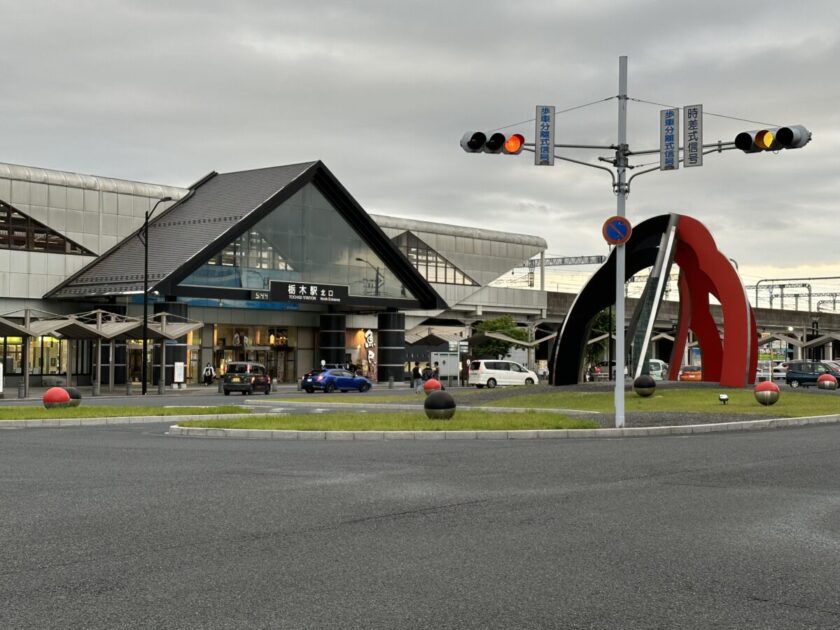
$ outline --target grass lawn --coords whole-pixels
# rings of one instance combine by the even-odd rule
[[[236,414],[249,413],[248,409],[232,405],[208,407],[156,407],[146,406],[87,406],[83,404],[78,407],[48,409],[42,406],[16,406],[0,407],[0,421],[9,420],[40,419],[94,418],[138,416],[208,415],[215,414]]]
[[[377,413],[343,413],[291,416],[262,416],[225,420],[194,420],[179,422],[179,426],[188,427],[285,430],[318,431],[419,431],[508,430],[563,429],[578,429],[599,428],[598,423],[588,420],[572,419],[560,414],[541,412],[507,412],[492,413],[472,411],[458,411],[451,420],[428,420],[423,410],[413,412]]]
[[[639,412],[729,413],[736,414],[774,415],[780,417],[793,417],[840,414],[840,392],[820,393],[782,389],[778,402],[771,406],[763,406],[757,402],[752,389],[674,388],[663,388],[650,397],[643,398],[630,391],[625,395],[625,409],[626,413]],[[499,407],[548,408],[588,410],[609,413],[614,411],[614,392],[558,392],[514,395],[504,399],[484,404]],[[730,396],[725,408],[719,400],[721,392]]]

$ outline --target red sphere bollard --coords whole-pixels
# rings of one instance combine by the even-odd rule
[[[754,393],[756,400],[761,404],[766,406],[775,404],[777,402],[780,395],[780,390],[777,384],[771,381],[763,381],[755,385]]]
[[[434,391],[438,391],[442,389],[441,383],[437,379],[431,378],[424,382],[423,387],[424,391],[427,395]]]
[[[824,373],[818,377],[817,382],[817,386],[821,389],[835,390],[838,386],[837,378],[833,375],[828,373]]]
[[[45,392],[42,398],[43,403],[46,408],[63,407],[68,407],[71,403],[71,398],[69,393],[62,387],[52,387]]]

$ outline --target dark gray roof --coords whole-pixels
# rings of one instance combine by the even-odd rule
[[[263,205],[297,178],[303,176],[319,162],[297,164],[221,174],[215,174],[192,190],[190,194],[160,215],[152,218],[149,227],[149,284],[152,289],[203,251],[210,244],[221,238],[244,218],[260,210]],[[143,291],[144,246],[138,237],[140,229],[50,292],[44,297],[53,298],[120,294]]]
[[[212,173],[192,187],[189,194],[151,221],[149,229],[149,291],[158,290],[165,295],[178,295],[180,282],[213,255],[248,230],[308,183],[312,183],[364,241],[371,247],[414,297],[421,308],[429,309],[440,308],[444,304],[441,298],[321,161],[222,174]],[[99,297],[143,292],[144,264],[144,248],[139,236],[142,228],[46,294],[46,298]]]

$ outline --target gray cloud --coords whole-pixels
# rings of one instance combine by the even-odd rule
[[[746,266],[824,264],[836,261],[834,238],[840,119],[837,109],[840,8],[831,0],[804,3],[615,1],[565,2],[291,2],[149,1],[4,2],[0,35],[5,97],[0,105],[3,161],[185,186],[213,168],[220,171],[322,159],[368,211],[543,235],[558,254],[604,253],[600,224],[616,208],[608,177],[598,171],[568,164],[536,168],[529,157],[466,155],[457,144],[468,129],[494,129],[532,118],[535,104],[554,104],[561,109],[616,95],[618,55],[629,55],[631,98],[675,105],[703,103],[707,112],[784,124],[804,123],[814,130],[814,142],[803,150],[769,155],[744,155],[734,151],[707,156],[704,168],[646,175],[634,180],[627,213],[634,222],[662,212],[681,210],[708,223],[723,250]],[[559,115],[557,142],[610,145],[616,140],[616,100]],[[629,140],[633,149],[656,148],[659,105],[629,102]],[[753,124],[707,115],[706,141],[727,140]],[[610,152],[569,152],[572,158],[590,160]],[[533,124],[526,122],[515,129],[533,138]]]

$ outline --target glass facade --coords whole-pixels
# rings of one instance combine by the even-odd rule
[[[410,262],[428,282],[446,284],[478,286],[478,284],[441,256],[413,234],[406,232],[393,239],[394,243]]]
[[[213,349],[213,364],[218,374],[224,374],[227,363],[234,361],[252,361],[260,363],[266,367],[268,374],[279,382],[294,382],[296,378],[296,359],[297,335],[298,331],[296,327],[275,327],[248,325],[228,325],[220,324],[215,326]]]
[[[26,251],[94,256],[94,253],[80,246],[35,220],[4,203],[0,201],[0,249],[10,249]]]
[[[47,336],[31,338],[29,348],[29,375],[66,375],[68,367],[68,340]],[[23,337],[9,337],[0,337],[0,359],[2,363],[4,376],[22,375],[23,351]],[[74,368],[74,374],[84,374],[89,373],[89,368],[83,361],[78,361]],[[89,342],[80,340],[79,345],[83,360],[89,355]]]
[[[250,230],[225,247],[180,284],[191,286],[269,290],[271,281],[301,282],[325,285],[347,286],[350,296],[374,296],[397,299],[413,298],[383,262],[312,184],[308,184]]]

